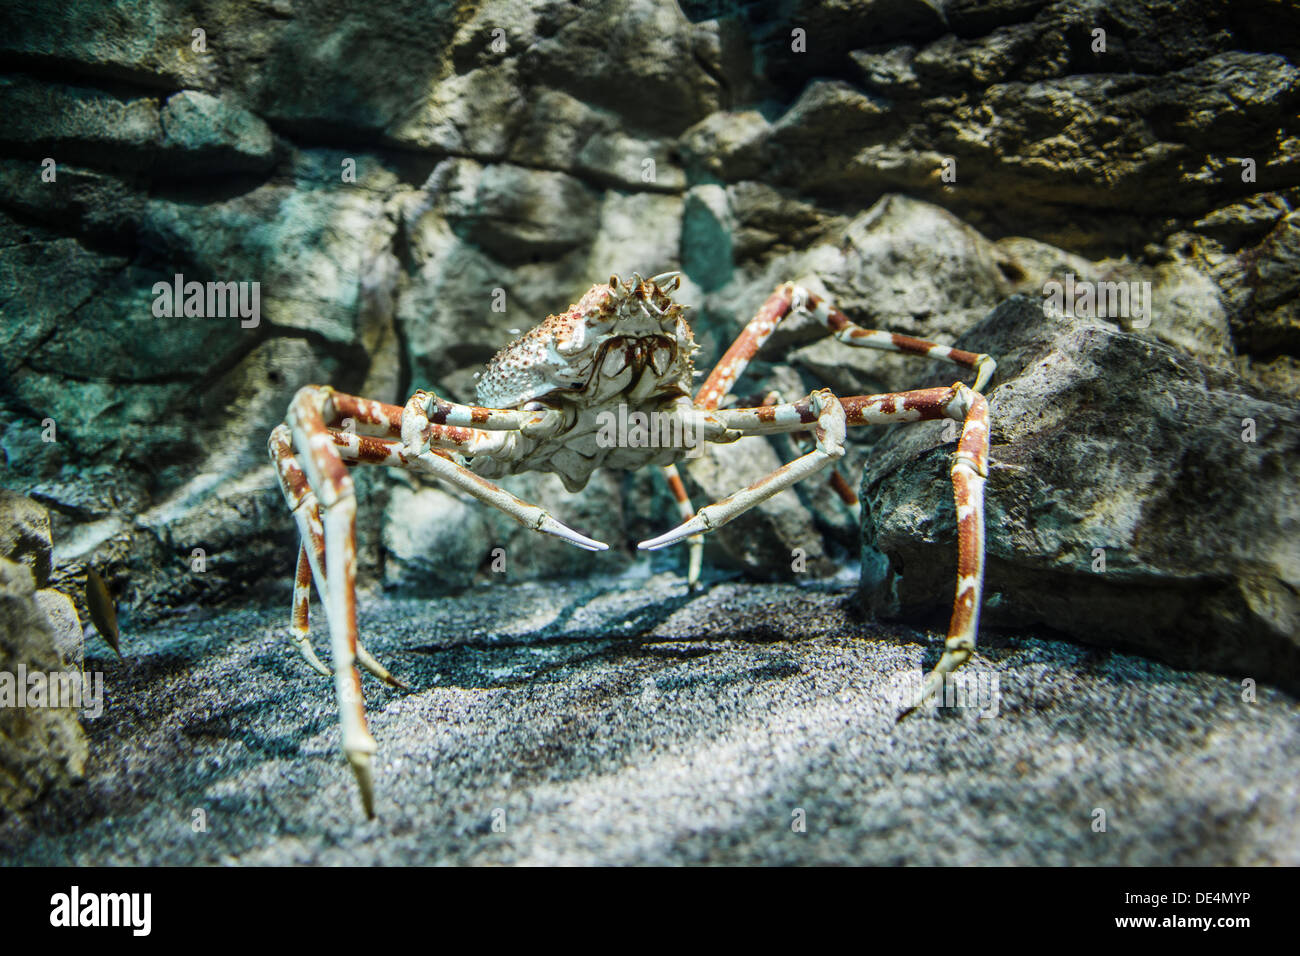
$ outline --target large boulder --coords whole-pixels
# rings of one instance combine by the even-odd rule
[[[992,453],[986,496],[988,569],[984,610],[985,626],[1043,624],[1085,642],[1134,649],[1182,666],[1212,668],[1300,688],[1300,414],[1293,405],[1254,388],[1230,371],[1204,365],[1171,347],[1102,322],[1046,316],[1042,300],[1016,296],[1001,305],[957,343],[995,354],[1000,364],[990,390]],[[862,484],[865,595],[876,612],[942,622],[955,588],[955,516],[948,473],[953,446],[941,421],[900,428],[876,445]]]

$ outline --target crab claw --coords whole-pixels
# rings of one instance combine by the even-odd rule
[[[605,543],[587,537],[569,528],[549,515],[544,515],[537,525],[535,530],[558,537],[572,543],[585,550],[596,552],[607,550],[609,546]]]
[[[698,512],[691,519],[679,526],[657,537],[643,541],[638,544],[638,549],[647,551],[658,550],[678,542],[692,536],[712,530],[712,526],[707,517]]]

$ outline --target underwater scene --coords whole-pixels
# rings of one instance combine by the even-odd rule
[[[543,865],[1296,866],[1300,850],[1300,7],[1275,0],[522,0],[350,2],[346,0],[3,0],[0,30],[0,865],[19,866]]]

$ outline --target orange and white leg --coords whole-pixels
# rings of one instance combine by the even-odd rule
[[[865,329],[852,322],[845,314],[826,300],[804,287],[788,283],[788,296],[792,302],[790,310],[807,312],[829,331],[835,339],[847,345],[894,352],[943,361],[975,370],[976,378],[972,388],[981,393],[996,370],[996,361],[987,354],[970,352],[896,333]]]
[[[306,543],[300,542],[292,601],[291,632],[301,653],[309,665],[323,676],[330,677],[331,673],[318,656],[310,642],[309,610],[311,589],[313,585],[313,573]]]
[[[744,489],[716,503],[705,506],[687,521],[663,535],[640,543],[638,547],[644,550],[658,550],[690,536],[714,530],[788,487],[822,470],[844,455],[845,411],[839,400],[828,389],[814,391],[804,402],[804,411],[809,419],[794,418],[793,427],[771,430],[778,431],[804,430],[810,427],[817,443],[814,450],[783,466]],[[738,416],[734,410],[722,410],[713,414],[730,428],[745,433],[760,434],[760,431],[747,432],[743,425],[748,419],[744,412],[774,415],[784,409],[794,409],[794,404],[745,410]]]
[[[984,561],[984,485],[988,472],[989,436],[987,399],[960,382],[948,387],[838,399],[826,389],[818,391],[797,402],[717,411],[713,415],[730,430],[747,435],[764,435],[812,430],[818,448],[731,497],[701,509],[693,518],[662,536],[640,543],[642,549],[654,550],[721,526],[775,493],[820,470],[843,454],[844,426],[884,425],[950,418],[964,423],[951,469],[958,523],[958,581],[954,608],[942,658],[924,683],[918,703],[941,686],[945,676],[966,662],[974,651],[983,587]]]
[[[663,467],[662,471],[684,522],[690,521],[696,514],[680,475],[675,465],[671,464]],[[689,588],[697,587],[702,571],[703,547],[703,536],[697,533],[689,538],[690,549],[689,553],[687,582]]]
[[[729,395],[737,382],[785,317],[790,313],[795,302],[797,287],[790,283],[784,283],[773,292],[743,329],[707,377],[695,396],[695,407],[708,410],[717,409]],[[859,513],[857,495],[833,464],[830,471],[829,482],[834,491],[855,514]],[[697,549],[702,556],[702,541]],[[692,556],[697,552],[693,543]]]
[[[846,426],[902,423],[947,417],[946,405],[955,399],[958,386],[839,399],[826,389],[815,391],[801,401],[737,409],[720,409],[710,414],[733,435],[768,435],[812,430],[816,445],[815,449],[727,499],[701,509],[689,520],[668,533],[641,543],[639,547],[646,550],[657,550],[691,535],[712,530],[800,480],[825,468],[844,454],[843,441]]]
[[[357,657],[355,515],[355,496],[351,477],[332,439],[326,421],[337,418],[331,390],[307,386],[297,392],[286,416],[296,463],[300,463],[309,487],[317,501],[323,530],[325,563],[322,586],[330,639],[334,678],[342,731],[342,747],[357,779],[366,815],[374,817],[373,757],[378,748],[367,727],[361,683],[356,666]],[[300,530],[307,525],[304,543],[311,541],[310,516],[298,516],[306,509],[306,503],[297,510]]]
[[[988,460],[990,443],[987,400],[978,392],[958,385],[958,393],[946,409],[950,418],[964,422],[957,449],[953,457],[951,472],[957,519],[958,556],[956,596],[943,654],[933,671],[926,678],[915,702],[900,714],[900,719],[942,688],[946,676],[968,661],[974,652],[982,601],[985,558],[985,525],[984,488],[988,473]]]
[[[446,427],[443,422],[474,418],[476,428],[501,430],[502,434],[488,435],[473,447],[474,453],[482,454],[488,450],[509,453],[510,443],[518,434],[539,434],[554,430],[563,424],[563,414],[557,411],[529,412],[480,408],[442,401],[429,393],[417,392],[407,403],[403,418],[401,451],[408,467],[434,476],[507,514],[529,529],[560,538],[588,551],[605,551],[608,545],[568,528],[542,507],[525,502],[486,479],[469,470],[431,446],[429,436]]]
[[[291,619],[291,631],[300,650],[309,665],[325,676],[331,676],[331,672],[320,660],[310,643],[309,613],[311,588],[314,579],[326,614],[329,606],[325,567],[324,531],[315,494],[311,491],[305,474],[293,454],[290,429],[282,424],[273,431],[269,444],[269,453],[280,481],[282,492],[299,529],[300,545],[295,581]],[[370,673],[394,687],[409,690],[409,686],[396,678],[358,642],[357,647],[357,662]],[[332,434],[336,442],[348,432]]]
[[[285,423],[272,432],[269,450],[287,501],[294,514],[311,574],[322,597],[330,638],[344,753],[353,769],[367,816],[374,816],[373,756],[378,747],[368,730],[357,663],[401,687],[357,642],[356,593],[355,495],[347,463],[386,464],[430,473],[513,516],[528,527],[560,537],[589,550],[605,550],[608,546],[565,527],[543,509],[520,500],[453,461],[452,452],[479,453],[508,447],[517,434],[544,434],[564,424],[558,413],[487,409],[444,402],[420,392],[403,409],[339,393],[328,387],[306,386],[294,396]],[[308,599],[301,557],[295,589],[294,629],[302,648],[306,634]],[[394,437],[365,435],[336,427],[349,418]]]

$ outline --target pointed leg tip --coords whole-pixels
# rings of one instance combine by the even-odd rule
[[[637,546],[639,550],[653,551],[662,549],[687,538],[693,532],[678,528],[657,537],[640,542]]]
[[[397,678],[358,642],[357,649],[357,661],[367,672],[389,685],[407,691],[411,690],[410,686]]]
[[[348,760],[352,768],[359,788],[363,809],[368,820],[376,819],[374,785],[372,759],[372,753],[354,751],[347,754]]]
[[[539,524],[535,526],[538,531],[563,539],[587,551],[598,552],[608,550],[609,545],[581,534],[563,524],[549,515],[545,515]]]

